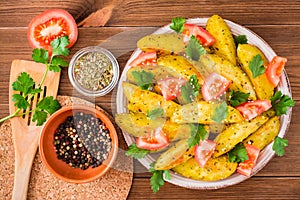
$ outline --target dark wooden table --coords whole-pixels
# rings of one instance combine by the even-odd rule
[[[214,14],[219,14],[224,18],[245,26],[257,33],[269,43],[278,55],[285,56],[288,60],[286,68],[291,84],[293,95],[296,105],[293,110],[291,125],[286,137],[289,141],[289,145],[286,149],[286,154],[282,157],[275,157],[258,173],[253,177],[239,184],[222,189],[205,191],[201,190],[194,190],[183,188],[167,183],[161,189],[156,195],[152,193],[149,183],[150,176],[139,162],[134,162],[135,173],[132,187],[127,199],[195,199],[216,198],[233,199],[237,198],[248,199],[300,199],[300,122],[299,105],[300,97],[300,1],[290,0],[271,0],[267,1],[257,0],[246,1],[242,0],[229,1],[219,0],[212,1],[202,0],[153,0],[149,1],[133,0],[54,0],[50,1],[30,0],[0,0],[0,95],[0,118],[8,115],[8,105],[9,99],[8,94],[10,66],[13,59],[24,59],[31,60],[31,49],[26,38],[27,25],[34,16],[49,8],[62,8],[68,11],[73,15],[77,22],[81,21],[91,13],[106,6],[113,5],[114,7],[111,18],[104,27],[79,27],[79,39],[76,44],[71,50],[70,58],[76,51],[86,46],[96,45],[119,33],[135,30],[137,28],[158,28],[170,22],[172,17],[181,16],[187,18],[208,17]],[[60,95],[78,96],[69,82],[66,68],[62,71],[59,91]],[[96,98],[96,103],[112,114],[114,105],[114,91],[104,97]],[[125,50],[118,56],[121,72],[132,51],[121,43],[117,50]]]

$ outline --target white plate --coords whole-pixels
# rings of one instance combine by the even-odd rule
[[[171,171],[171,179],[167,181],[176,185],[188,188],[197,189],[215,189],[225,187],[239,183],[247,179],[248,178],[235,172],[232,176],[222,180],[209,182],[205,181],[200,181],[187,178],[175,173]],[[228,20],[225,20],[228,25],[231,29],[233,35],[246,35],[249,44],[252,44],[258,47],[265,55],[269,61],[276,55],[272,48],[260,37],[256,34],[248,29],[242,26]],[[121,83],[126,80],[126,71],[130,68],[129,63],[135,59],[141,52],[141,49],[136,49],[131,56],[126,65],[121,76],[118,87],[116,99],[117,105],[117,113],[122,113],[127,112],[127,101],[125,96],[124,96]],[[257,163],[253,170],[252,176],[262,169],[272,158],[275,154],[272,148],[272,142],[262,150],[258,158]],[[286,115],[282,115],[280,119],[281,125],[280,131],[278,135],[282,138],[287,132],[289,127],[292,111],[290,107]],[[282,91],[282,93],[291,96],[291,91],[289,82],[287,74],[285,69],[282,74],[280,84],[279,82],[278,90]],[[149,169],[151,163],[156,160],[150,155],[148,155],[144,158],[139,160],[142,165]],[[205,27],[208,18],[196,18],[192,19],[188,19],[187,22],[199,25]],[[152,34],[158,34],[171,32],[173,31],[169,28],[170,24],[157,30]],[[134,138],[127,133],[123,132],[124,137],[128,145],[129,145],[135,142]]]

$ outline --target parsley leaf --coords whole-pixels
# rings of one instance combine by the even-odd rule
[[[51,64],[49,64],[49,70],[52,71],[57,72],[61,71],[60,65],[62,67],[66,67],[68,66],[68,62],[63,59],[64,58],[58,57],[54,57],[51,62]]]
[[[248,40],[247,42],[247,38],[246,35],[240,35],[238,36],[234,36],[234,41],[236,45],[241,44],[247,44]]]
[[[24,72],[22,72],[18,77],[16,81],[12,83],[12,88],[14,91],[18,91],[23,93],[26,97],[30,92],[35,83],[28,73]]]
[[[46,120],[48,116],[48,115],[45,111],[39,110],[35,110],[35,112],[34,112],[32,121],[33,121],[34,123],[35,121],[37,126],[41,126]]]
[[[50,115],[54,113],[56,111],[61,108],[61,106],[58,101],[57,99],[53,99],[53,97],[51,96],[50,96],[43,98],[37,105],[37,107],[38,109],[47,111]]]
[[[137,147],[136,144],[131,144],[125,154],[127,156],[133,156],[131,157],[138,159],[143,158],[151,151],[143,149]]]
[[[233,149],[226,154],[228,154],[228,158],[230,162],[243,162],[249,159],[248,156],[247,151],[245,147],[242,143],[237,144],[234,148],[235,149]]]
[[[48,62],[48,51],[42,48],[36,48],[34,49],[33,50],[32,57],[35,62],[40,63],[47,64]]]
[[[295,104],[294,100],[292,99],[287,95],[283,95],[281,91],[277,91],[271,99],[270,98],[272,106],[275,111],[276,115],[279,116],[283,114],[286,114],[288,107],[293,107]]]
[[[186,21],[186,19],[182,17],[177,17],[172,19],[172,24],[171,22],[170,28],[178,33],[182,33],[184,29],[184,24]]]
[[[186,49],[186,55],[193,60],[194,60],[198,61],[201,55],[206,54],[206,50],[205,49],[200,43],[198,39],[193,35],[192,35]]]
[[[251,71],[254,78],[255,78],[260,75],[264,73],[265,73],[265,67],[263,66],[264,62],[262,56],[259,54],[257,54],[257,55],[253,57],[249,64],[249,68]]]
[[[143,90],[147,90],[153,86],[154,80],[154,74],[150,72],[144,71],[144,70],[142,71],[133,71],[132,74],[135,80],[137,85],[140,86]]]
[[[236,91],[232,90],[230,92],[230,100],[229,100],[231,105],[234,107],[235,107],[241,104],[242,103],[246,102],[248,100],[250,93],[245,93],[238,91],[234,92]]]
[[[223,120],[227,118],[228,114],[228,108],[226,103],[225,101],[223,102],[217,106],[216,107],[214,110],[213,116],[212,118],[215,122],[219,123]]]
[[[157,193],[159,191],[160,187],[164,185],[164,181],[163,176],[165,173],[165,178],[169,180],[170,178],[170,174],[168,170],[155,170],[154,167],[154,163],[151,163],[150,166],[149,172],[153,173],[152,174],[152,177],[150,179],[151,188],[154,193]]]
[[[189,80],[185,85],[181,86],[181,94],[183,98],[186,103],[190,103],[194,101],[195,97],[199,94],[200,86],[198,82],[198,80],[196,76],[194,75],[192,75]]]
[[[154,120],[159,117],[162,117],[164,113],[164,110],[161,108],[155,108],[157,109],[149,110],[147,112],[147,117],[151,119],[152,120]]]
[[[285,152],[284,149],[284,147],[288,146],[288,140],[277,136],[276,137],[273,144],[272,149],[275,151],[276,155],[281,156],[283,156]]]
[[[18,108],[26,110],[30,105],[25,99],[22,95],[18,94],[13,94],[12,99],[13,102],[15,102],[14,106],[18,107]]]
[[[51,58],[52,58],[58,55],[68,56],[69,54],[69,49],[65,47],[67,47],[70,43],[69,44],[69,40],[67,36],[65,36],[57,38],[50,43],[52,48],[52,53]]]
[[[191,131],[191,135],[189,139],[188,138],[188,142],[189,148],[190,148],[198,144],[200,144],[200,140],[205,140],[208,136],[208,132],[205,128],[204,125],[200,124],[190,124]]]

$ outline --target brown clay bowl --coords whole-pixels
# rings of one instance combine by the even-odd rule
[[[74,105],[72,106],[64,107],[59,110],[52,115],[45,124],[41,132],[39,143],[39,151],[42,161],[49,171],[57,177],[67,182],[74,183],[85,183],[90,182],[99,178],[109,171],[113,164],[117,156],[118,150],[118,138],[117,133],[114,126],[108,117],[102,112],[92,107],[85,106],[81,105]],[[78,168],[73,168],[63,161],[57,158],[54,143],[54,134],[59,125],[65,121],[68,116],[73,116],[78,112],[82,112],[86,114],[91,114],[96,117],[102,120],[108,129],[109,130],[112,146],[107,159],[99,166],[94,168],[90,167],[85,170]]]

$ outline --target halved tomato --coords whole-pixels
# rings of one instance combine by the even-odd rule
[[[266,74],[268,79],[272,84],[275,88],[277,86],[280,80],[280,77],[283,70],[286,62],[287,62],[287,59],[283,57],[275,56],[268,65],[266,70]]]
[[[155,131],[151,132],[148,136],[144,137],[137,137],[136,140],[136,146],[142,149],[151,150],[158,150],[168,146],[169,142],[169,140],[165,133],[160,129],[162,128],[157,128]]]
[[[202,86],[202,94],[205,101],[210,101],[218,98],[227,91],[228,88],[231,83],[231,82],[224,77],[217,73],[213,72],[211,74],[206,77]]]
[[[179,96],[181,92],[180,87],[186,84],[187,80],[183,78],[179,78],[169,77],[158,81],[157,83],[160,90],[162,94],[166,100],[172,100]]]
[[[195,146],[194,150],[195,158],[200,167],[202,167],[203,168],[212,155],[214,151],[217,144],[215,141],[209,140],[205,139],[207,140],[201,141],[200,140],[200,144]]]
[[[135,66],[146,65],[156,65],[156,61],[157,57],[156,52],[142,52],[139,56],[132,61],[129,65],[133,67]]]
[[[240,111],[240,112],[246,120],[250,120],[254,118],[264,112],[268,110],[272,107],[271,102],[270,100],[256,100],[254,101],[248,102],[241,104],[235,108]]]
[[[182,33],[185,35],[190,36],[194,35],[200,42],[203,46],[210,46],[215,42],[215,38],[207,31],[203,28],[199,26],[194,24],[190,24],[186,23],[185,25],[184,23],[184,29]]]
[[[255,165],[257,161],[257,159],[259,155],[260,150],[256,147],[249,144],[245,146],[248,156],[248,160],[247,160],[243,162],[239,163],[237,170],[237,172],[248,177],[250,177],[250,176]]]
[[[59,37],[68,36],[70,44],[69,43],[68,48],[72,47],[76,41],[78,36],[78,32],[77,25],[74,19],[71,14],[64,10],[60,9],[52,9],[44,12],[40,14],[33,18],[29,24],[28,29],[27,35],[29,43],[33,48],[43,48],[47,50],[51,53],[51,44],[50,46],[51,41]]]

